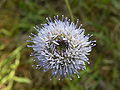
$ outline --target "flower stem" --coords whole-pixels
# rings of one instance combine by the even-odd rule
[[[65,0],[66,5],[68,9],[70,16],[72,21],[74,21],[74,19],[72,11],[68,0]]]

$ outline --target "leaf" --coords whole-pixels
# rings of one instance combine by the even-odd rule
[[[31,80],[27,78],[20,77],[14,76],[14,80],[20,83],[31,83]]]
[[[120,10],[120,2],[119,2],[116,0],[112,0],[112,4],[113,4],[115,8]]]

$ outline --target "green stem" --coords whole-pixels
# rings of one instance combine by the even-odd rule
[[[71,8],[68,0],[65,0],[66,5],[68,9],[70,16],[72,21],[74,21],[74,19]]]

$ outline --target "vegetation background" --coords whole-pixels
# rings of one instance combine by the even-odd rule
[[[120,90],[120,0],[0,0],[0,90]],[[36,33],[32,26],[41,24],[46,22],[45,17],[52,17],[56,15],[60,15],[59,16],[63,15],[67,16],[73,20],[80,19],[80,25],[82,22],[84,28],[86,29],[86,34],[89,33],[94,35],[92,39],[97,41],[96,46],[93,50],[90,56],[89,56],[91,64],[87,65],[87,69],[84,71],[80,71],[81,77],[79,79],[75,76],[72,80],[66,79],[60,81],[56,79],[50,80],[49,78],[49,74],[44,72],[40,70],[37,70],[32,67],[33,62],[30,56],[31,49],[26,47],[26,41],[31,32]]]

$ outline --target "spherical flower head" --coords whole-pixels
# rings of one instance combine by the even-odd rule
[[[83,70],[86,68],[85,65],[86,63],[90,64],[89,63],[87,56],[91,51],[93,46],[95,46],[94,41],[90,41],[89,38],[93,35],[84,35],[84,31],[86,31],[82,28],[80,27],[83,25],[78,26],[78,19],[75,25],[73,22],[71,22],[66,16],[65,18],[62,14],[62,18],[60,19],[59,20],[58,16],[55,16],[53,21],[49,16],[49,18],[45,18],[47,19],[47,23],[46,24],[42,24],[41,27],[35,26],[37,27],[33,27],[38,31],[38,34],[36,35],[32,34],[33,37],[31,37],[31,42],[35,44],[31,45],[28,45],[28,47],[32,47],[34,52],[32,55],[34,56],[34,60],[36,63],[36,68],[43,68],[43,71],[49,71],[51,72],[51,76],[57,77],[59,80],[64,78],[66,77],[70,77],[71,80],[73,76],[75,73],[78,77],[79,79],[79,70]]]

